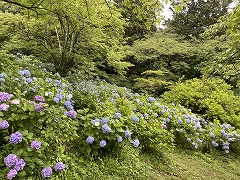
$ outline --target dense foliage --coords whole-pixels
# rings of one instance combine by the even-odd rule
[[[74,167],[72,157],[77,153],[79,157],[83,156],[96,158],[116,150],[130,143],[135,148],[139,147],[143,148],[156,147],[167,149],[173,148],[176,144],[188,148],[209,151],[214,148],[221,149],[228,155],[231,146],[234,152],[239,143],[240,137],[238,130],[226,122],[222,125],[216,122],[215,124],[207,122],[206,120],[179,105],[161,103],[161,102],[153,97],[145,96],[132,93],[129,89],[120,87],[101,81],[89,81],[77,79],[74,74],[68,77],[69,81],[58,74],[53,74],[45,68],[46,65],[30,57],[19,55],[14,57],[6,54],[1,54],[1,62],[8,71],[1,72],[0,112],[1,118],[0,124],[1,134],[1,157],[3,164],[1,164],[1,176],[7,176],[9,180],[14,177],[23,178],[37,178],[54,176],[57,178],[64,179],[64,173],[69,168]]]
[[[106,164],[111,168],[111,158],[116,158],[132,167],[136,165],[135,169],[130,168],[126,171],[120,172],[126,165],[113,169],[124,178],[130,176],[135,179],[148,177],[149,166],[138,164],[139,154],[150,151],[169,151],[181,147],[183,151],[217,153],[229,160],[240,153],[240,129],[239,64],[239,3],[232,12],[223,16],[199,38],[199,33],[210,25],[199,18],[200,23],[193,17],[188,19],[194,32],[182,35],[166,30],[156,31],[155,24],[163,7],[163,2],[158,0],[139,0],[134,3],[128,0],[114,1],[99,0],[95,1],[85,0],[51,0],[1,0],[0,5],[0,151],[0,179],[79,179],[83,178],[92,179],[106,160],[110,159]],[[211,14],[209,22],[214,23],[218,17],[226,11],[226,6],[230,1],[218,4],[214,1],[191,1],[187,0],[174,7],[185,14],[184,5],[192,14],[194,7],[202,13]],[[175,14],[174,21],[189,29],[189,24]],[[214,10],[219,9],[223,10],[219,14]],[[98,177],[105,177],[102,171]],[[215,4],[215,8],[208,9]]]
[[[192,37],[194,37],[199,38],[200,34],[204,32],[209,26],[215,24],[220,17],[226,14],[228,10],[228,5],[234,0],[213,0],[209,1],[203,0],[198,0],[196,1],[191,1],[185,4],[187,5],[179,12],[176,12],[172,10],[173,12],[173,18],[170,20],[165,21],[165,24],[169,30],[181,35],[188,39]]]

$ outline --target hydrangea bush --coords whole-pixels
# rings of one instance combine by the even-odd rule
[[[101,80],[91,81],[76,78],[71,80],[71,74],[67,79],[62,77],[57,73],[50,72],[46,65],[30,57],[20,56],[15,57],[8,55],[0,55],[2,62],[9,71],[4,71],[0,68],[1,85],[0,88],[0,162],[0,179],[24,179],[29,178],[36,179],[56,177],[64,180],[64,173],[68,168],[76,154],[96,157],[110,152],[127,144],[131,144],[134,148],[143,148],[148,147],[173,148],[177,145],[198,150],[209,150],[217,149],[227,154],[232,150],[236,152],[239,145],[240,136],[239,130],[227,123],[222,124],[217,121],[211,123],[180,105],[170,104],[166,104],[158,99],[144,95],[134,94],[129,89],[110,84]]]

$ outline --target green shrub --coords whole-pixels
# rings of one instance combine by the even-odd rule
[[[220,120],[221,123],[229,123],[234,126],[240,128],[240,97],[234,95],[233,91],[231,91],[231,86],[226,83],[222,80],[218,79],[211,79],[203,78],[201,79],[196,79],[188,80],[183,83],[179,83],[168,92],[164,93],[163,98],[164,102],[172,102],[176,104],[180,104],[192,110],[192,112],[202,115],[208,121]]]

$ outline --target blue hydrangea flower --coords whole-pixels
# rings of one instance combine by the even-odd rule
[[[190,142],[191,140],[191,138],[187,138],[187,141]]]
[[[123,140],[121,136],[118,136],[117,142],[119,143],[123,141],[121,140]]]
[[[214,133],[211,132],[210,135],[211,138],[214,138],[215,137]]]
[[[151,102],[155,101],[156,99],[153,97],[148,97],[148,101]]]
[[[121,113],[117,112],[116,114],[115,112],[115,118],[120,119],[121,117]]]
[[[99,144],[101,148],[102,147],[105,147],[106,145],[106,141],[105,140],[101,140]]]
[[[31,76],[31,74],[29,70],[23,70],[23,74],[26,76]]]
[[[59,80],[54,80],[54,83],[58,86],[62,85],[61,84],[61,81]]]
[[[135,115],[133,115],[132,118],[133,121],[137,123],[139,122],[139,120],[137,116]]]
[[[128,130],[126,130],[124,134],[126,138],[130,138],[131,136],[131,132]]]
[[[94,141],[94,137],[90,136],[88,136],[86,140],[86,141],[88,144],[92,144]]]
[[[134,148],[135,147],[138,147],[140,145],[140,141],[137,139],[135,139],[133,143]]]
[[[139,105],[142,106],[143,106],[143,102],[139,102]]]
[[[214,141],[212,141],[212,145],[215,147],[218,147],[218,143],[217,143]]]
[[[178,119],[178,124],[183,124],[183,121],[180,119]]]
[[[64,99],[63,98],[63,95],[61,94],[56,94],[56,97],[60,100]]]
[[[52,174],[52,170],[50,166],[47,167],[42,169],[42,176],[45,178],[50,178]]]
[[[154,117],[158,117],[158,114],[156,113],[154,113]]]
[[[101,122],[103,124],[107,124],[109,120],[109,118],[107,117],[105,118],[103,118]]]
[[[111,132],[111,128],[106,124],[105,123],[102,127],[102,132],[106,134]]]
[[[17,132],[14,133],[10,135],[10,143],[15,144],[17,144],[21,142],[22,140],[22,134],[21,133],[17,131]]]
[[[65,101],[64,103],[65,107],[69,109],[73,109],[73,107],[70,101]]]
[[[32,83],[32,78],[27,78],[27,82],[29,83]]]
[[[54,101],[55,103],[59,103],[60,99],[56,97],[54,97]]]

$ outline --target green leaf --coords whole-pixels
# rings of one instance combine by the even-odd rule
[[[26,172],[23,170],[19,172],[18,171],[18,176],[21,177],[25,177],[26,176]]]

